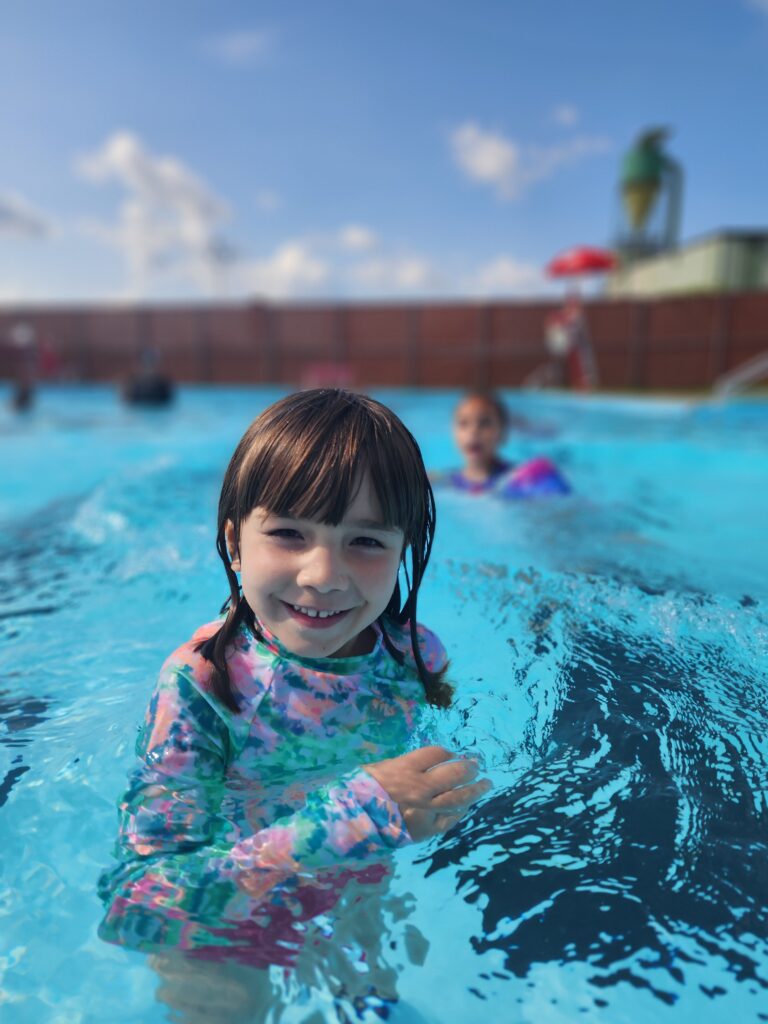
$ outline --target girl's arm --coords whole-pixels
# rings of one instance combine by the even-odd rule
[[[242,920],[254,914],[254,900],[262,900],[276,886],[294,876],[326,867],[364,863],[410,840],[397,805],[371,774],[359,769],[307,795],[304,808],[241,840],[226,842],[226,821],[219,815],[230,742],[226,722],[184,672],[173,665],[162,673],[136,746],[140,761],[121,806],[118,846],[122,865],[101,879],[101,892],[109,908],[99,934],[105,939],[150,949],[169,928],[202,937],[205,920]]]

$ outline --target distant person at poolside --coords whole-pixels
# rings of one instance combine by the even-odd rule
[[[38,351],[36,330],[33,325],[25,322],[20,322],[13,325],[7,334],[15,356],[15,371],[10,404],[12,410],[19,413],[28,412],[33,406],[36,392]]]
[[[499,451],[511,427],[517,425],[501,398],[493,391],[477,390],[466,393],[454,412],[453,427],[454,439],[464,459],[464,466],[460,469],[433,477],[433,482],[475,495],[490,493],[506,499],[532,497],[551,494],[565,494],[570,492],[570,486],[554,464],[547,457],[538,457],[517,465],[500,456]]]
[[[127,404],[149,406],[166,406],[174,400],[174,388],[170,379],[160,371],[160,352],[152,345],[144,345],[139,354],[139,369],[122,383],[121,391],[123,399]]]

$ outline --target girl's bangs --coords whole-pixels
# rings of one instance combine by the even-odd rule
[[[355,497],[365,473],[369,473],[373,490],[379,504],[384,525],[401,529],[408,543],[418,534],[426,499],[414,501],[414,496],[425,490],[426,476],[418,449],[405,432],[393,431],[389,423],[381,423],[364,408],[348,405],[343,415],[313,425],[313,430],[303,423],[283,422],[275,431],[262,431],[260,442],[254,445],[241,466],[236,489],[237,514],[241,522],[257,506],[279,516],[319,521],[338,526]]]

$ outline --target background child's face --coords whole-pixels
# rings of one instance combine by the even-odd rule
[[[394,591],[404,540],[401,529],[388,529],[381,521],[381,511],[367,475],[339,526],[332,526],[315,521],[278,517],[257,507],[242,524],[238,557],[233,558],[232,567],[240,572],[244,596],[259,622],[270,630],[290,652],[311,657],[345,656],[364,652],[367,628],[379,617],[388,604]],[[235,533],[229,525],[226,533],[231,553]]]
[[[454,438],[457,446],[468,463],[476,465],[490,465],[496,457],[496,453],[503,439],[503,428],[497,413],[492,406],[481,398],[468,398],[459,405],[454,416]]]

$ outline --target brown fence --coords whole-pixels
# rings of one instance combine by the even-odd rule
[[[337,378],[359,385],[449,387],[482,386],[515,387],[547,359],[544,343],[544,319],[556,307],[547,303],[455,303],[416,304],[220,305],[165,307],[6,308],[0,311],[0,376],[8,378],[16,374],[21,351],[12,342],[14,324],[26,323],[34,326],[45,373],[68,380],[117,381],[135,373],[142,350],[155,349],[165,371],[178,381],[300,384]],[[653,301],[596,301],[586,305],[586,316],[597,359],[603,389],[707,389],[718,376],[768,348],[768,292],[722,296],[701,296]]]

